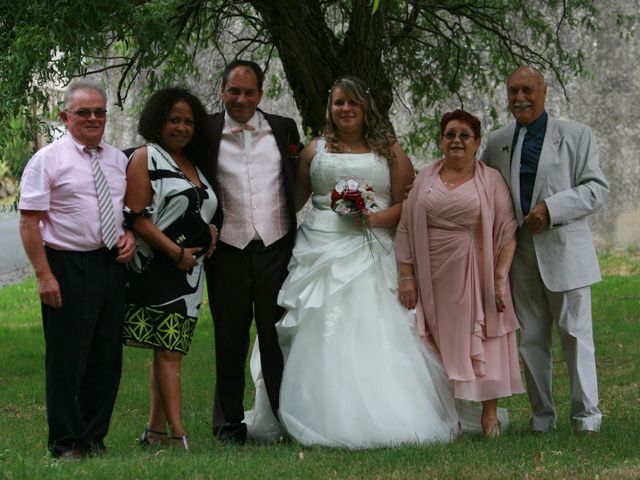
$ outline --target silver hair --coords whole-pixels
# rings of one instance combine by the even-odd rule
[[[103,98],[106,105],[107,99],[106,91],[100,86],[95,82],[83,79],[78,79],[80,80],[75,80],[70,84],[65,93],[64,98],[63,109],[66,110],[70,109],[72,105],[73,94],[78,90],[92,90],[97,91]]]

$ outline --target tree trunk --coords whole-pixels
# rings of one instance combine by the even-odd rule
[[[304,0],[282,0],[276,3],[269,0],[250,0],[252,4],[262,17],[266,29],[272,36],[303,122],[303,128],[315,135],[321,132],[326,122],[325,113],[328,94],[334,79],[344,75],[355,75],[361,78],[369,85],[382,113],[386,115],[391,105],[393,93],[382,64],[382,45],[385,36],[383,31],[385,9],[381,7],[375,15],[371,15],[371,6],[368,0],[354,0],[346,36],[342,44],[325,24],[325,15],[318,1]]]
[[[380,7],[373,16],[370,0],[354,0],[353,3],[349,29],[345,38],[344,61],[349,67],[349,73],[358,76],[370,87],[372,94],[381,113],[388,117],[388,112],[393,102],[393,90],[382,62],[382,53],[385,47],[384,41],[387,36],[385,31],[386,19],[386,2],[380,2]]]

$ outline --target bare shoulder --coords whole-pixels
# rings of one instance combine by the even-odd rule
[[[147,145],[143,145],[139,147],[139,148],[135,150],[131,156],[131,162],[138,162],[143,161],[146,163],[148,156],[148,147]]]
[[[313,158],[314,157],[318,147],[318,138],[314,138],[305,145],[301,152],[301,160],[306,161],[304,162],[310,163]]]
[[[138,172],[142,170],[147,171],[148,153],[148,148],[145,144],[136,150],[131,156],[127,170],[127,173],[130,174],[134,172]]]
[[[392,167],[401,171],[408,171],[410,170],[413,175],[414,168],[410,158],[402,148],[399,142],[397,140],[391,147],[395,157],[395,161],[392,163]]]
[[[318,141],[319,139],[318,137],[314,137],[314,138],[310,140],[308,144],[306,144],[303,150],[310,150],[315,151],[317,148]]]

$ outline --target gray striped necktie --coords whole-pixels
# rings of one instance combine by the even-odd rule
[[[100,216],[102,238],[106,247],[110,249],[116,245],[116,236],[115,219],[113,205],[107,181],[99,165],[97,158],[98,152],[98,148],[87,148],[91,158],[91,166],[94,178],[98,201]]]

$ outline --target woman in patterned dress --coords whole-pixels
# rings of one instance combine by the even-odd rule
[[[188,438],[182,421],[180,372],[182,358],[188,351],[195,326],[202,297],[204,257],[212,254],[217,238],[216,227],[209,224],[217,205],[216,196],[197,166],[203,160],[207,151],[206,112],[200,101],[188,91],[180,88],[167,88],[155,92],[147,101],[139,119],[138,132],[149,143],[134,151],[127,172],[126,217],[137,238],[137,253],[130,267],[127,314],[125,318],[124,341],[126,345],[154,349],[150,375],[151,405],[148,424],[140,440],[140,445],[175,444],[189,450]],[[199,241],[190,243],[193,234]]]

